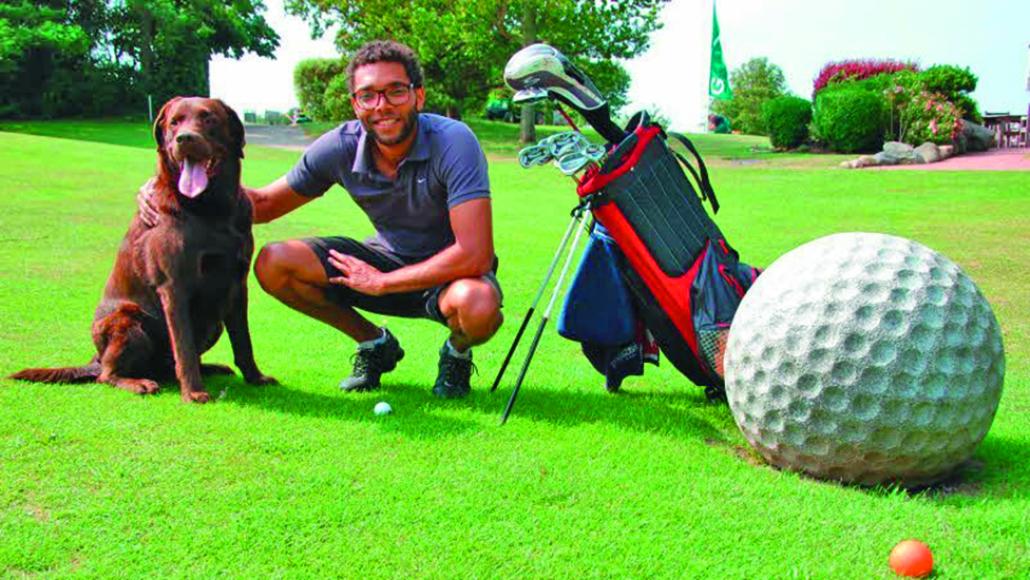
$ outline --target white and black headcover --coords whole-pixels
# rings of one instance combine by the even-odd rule
[[[509,87],[516,91],[514,102],[526,102],[549,97],[557,98],[575,109],[583,111],[595,110],[605,105],[606,101],[590,80],[558,50],[546,44],[538,43],[526,47],[520,50],[509,59],[504,71],[504,78]]]
[[[521,49],[511,57],[505,67],[504,76],[506,84],[516,92],[513,98],[514,103],[527,103],[550,98],[563,102],[580,112],[589,123],[610,143],[619,143],[625,134],[611,119],[607,101],[589,78],[558,50],[546,44],[538,43]]]

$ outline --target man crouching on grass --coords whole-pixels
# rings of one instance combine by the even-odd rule
[[[341,236],[275,242],[262,247],[255,264],[255,273],[263,289],[288,306],[336,328],[357,342],[352,373],[339,384],[343,391],[366,391],[380,388],[381,375],[394,369],[405,354],[398,341],[386,328],[376,328],[359,310],[394,316],[431,319],[447,325],[451,332],[440,351],[439,371],[432,393],[443,398],[465,397],[470,391],[471,347],[488,341],[502,324],[502,293],[495,275],[497,263],[493,247],[490,196],[485,156],[471,130],[463,123],[421,111],[425,101],[422,72],[413,50],[393,41],[374,41],[360,48],[346,69],[356,119],[328,132],[308,147],[291,171],[266,187],[245,190],[253,203],[256,223],[271,222],[322,195],[335,183],[343,187],[372,222],[378,234],[363,242]],[[149,212],[147,187],[141,195],[141,211]]]

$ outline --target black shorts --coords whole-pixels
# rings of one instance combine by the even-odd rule
[[[326,288],[325,293],[328,299],[338,305],[390,316],[396,316],[410,318],[426,318],[446,325],[446,320],[439,308],[439,297],[449,283],[428,289],[377,296],[365,295],[345,286],[333,284]],[[384,272],[393,271],[417,261],[409,262],[363,243],[347,237],[323,237],[319,238],[308,238],[303,240],[318,256],[328,277],[337,277],[340,273],[329,261],[329,249],[334,250],[342,254],[353,256]],[[503,296],[496,274],[497,264],[495,259],[493,271],[482,277],[497,290],[499,298]]]

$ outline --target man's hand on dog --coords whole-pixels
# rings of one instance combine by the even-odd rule
[[[155,188],[156,178],[151,177],[139,190],[136,197],[140,219],[149,227],[153,227],[157,225],[159,221],[159,213],[153,199],[155,192]]]
[[[342,285],[350,288],[362,294],[374,296],[379,296],[386,293],[384,273],[367,263],[357,258],[329,249],[329,263],[340,272],[342,276],[330,277],[328,281],[332,284]]]

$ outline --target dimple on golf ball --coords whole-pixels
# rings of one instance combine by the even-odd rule
[[[882,234],[849,233],[826,236],[789,252],[764,271],[742,301],[731,328],[725,359],[727,399],[734,419],[748,441],[770,464],[827,479],[866,484],[894,482],[906,485],[933,483],[970,457],[989,429],[1000,400],[1005,367],[1001,331],[991,308],[972,280],[947,258],[914,241]]]
[[[392,407],[386,401],[382,401],[377,403],[374,407],[374,414],[378,416],[388,415],[388,414],[392,413]]]

